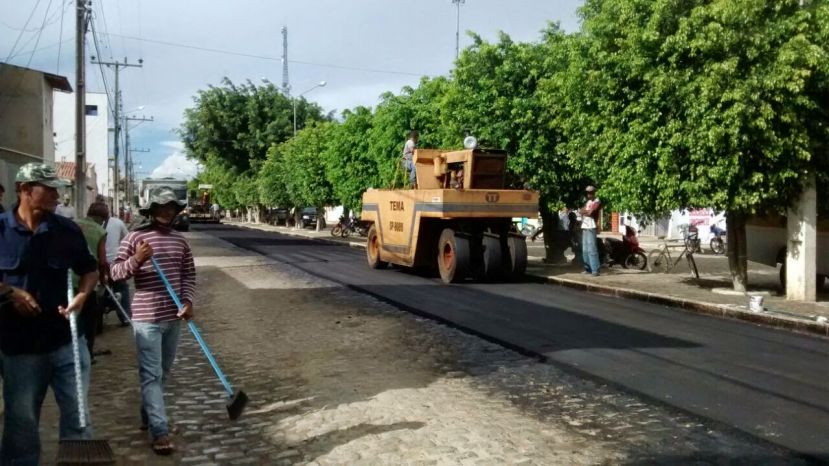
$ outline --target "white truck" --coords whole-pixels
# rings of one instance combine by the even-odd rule
[[[140,200],[140,205],[145,205],[149,199],[151,195],[161,189],[169,189],[173,191],[178,199],[186,203],[187,199],[187,181],[170,177],[163,178],[146,178],[141,181]]]

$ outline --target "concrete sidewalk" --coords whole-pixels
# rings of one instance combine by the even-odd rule
[[[684,260],[679,263],[674,270],[667,274],[623,269],[619,266],[602,268],[602,275],[598,277],[582,274],[579,267],[571,264],[557,265],[544,264],[541,257],[531,255],[539,248],[532,248],[527,273],[530,277],[550,283],[602,294],[659,303],[682,308],[689,311],[742,320],[759,324],[825,336],[829,336],[829,295],[826,290],[818,296],[818,303],[810,303],[787,300],[780,287],[777,269],[749,261],[749,292],[745,294],[737,293],[732,290],[727,258],[706,253],[694,255],[700,275],[699,279],[693,278]],[[280,226],[234,222],[224,222],[237,226],[320,240],[360,248],[365,248],[365,238],[355,236],[347,238],[333,237],[328,229],[317,232],[309,229],[302,230]],[[750,312],[748,304],[751,295],[763,295],[765,312]],[[661,244],[656,241],[642,241],[642,248],[649,252]]]

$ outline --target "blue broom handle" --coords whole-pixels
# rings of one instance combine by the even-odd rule
[[[188,320],[187,322],[190,329],[206,356],[229,396],[233,396],[233,391],[232,387],[215,360],[206,343],[203,339],[198,329],[192,321]],[[162,280],[168,292],[176,305],[180,309],[184,308],[181,302],[155,258],[151,256],[152,263],[159,276]]]

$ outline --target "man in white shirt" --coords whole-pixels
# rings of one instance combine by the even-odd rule
[[[412,130],[409,134],[409,138],[404,145],[402,160],[404,168],[408,171],[409,188],[415,188],[416,182],[416,172],[413,158],[419,136],[417,131]]]
[[[106,252],[107,264],[114,262],[118,254],[120,244],[124,237],[128,234],[128,230],[125,224],[118,217],[110,216],[104,225],[106,232]],[[116,295],[120,294],[119,302],[126,313],[131,317],[130,296],[129,283],[125,280],[112,282],[111,288]],[[126,318],[117,312],[120,321],[123,327],[129,324]]]
[[[69,194],[65,194],[63,200],[64,200],[63,204],[58,205],[55,212],[58,215],[74,220],[76,219],[76,212],[74,207],[70,203],[70,198]]]
[[[587,198],[586,206],[578,211],[582,217],[581,230],[582,228],[582,256],[585,270],[584,273],[590,273],[594,276],[599,276],[599,256],[597,244],[597,221],[601,205],[599,200],[596,196],[596,188],[593,186],[588,186],[585,190]]]

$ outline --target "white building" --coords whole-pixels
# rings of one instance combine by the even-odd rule
[[[111,175],[109,160],[110,149],[109,145],[110,141],[109,128],[111,119],[108,104],[108,96],[104,93],[86,93],[86,160],[88,164],[94,165],[97,176],[97,192],[106,196],[112,196]],[[54,128],[55,162],[75,162],[75,94],[54,93]]]

